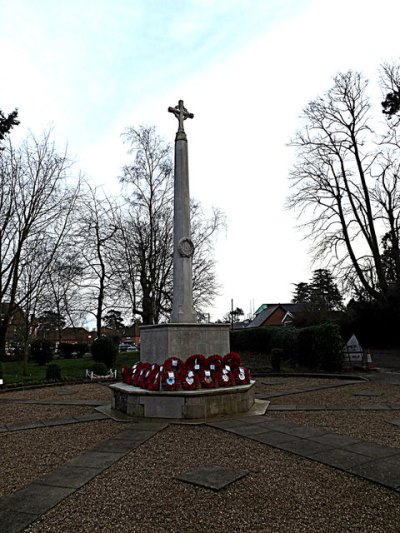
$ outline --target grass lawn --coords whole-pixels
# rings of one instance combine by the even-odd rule
[[[45,381],[46,377],[46,366],[40,366],[34,363],[28,363],[28,376],[22,376],[22,361],[10,362],[3,363],[3,378],[4,384],[18,382]],[[61,369],[61,374],[63,379],[76,379],[85,377],[85,370],[89,368],[94,362],[91,356],[86,356],[79,359],[55,359],[51,362],[58,364]],[[117,357],[116,368],[118,373],[122,364],[131,365],[139,359],[139,352],[120,352]]]

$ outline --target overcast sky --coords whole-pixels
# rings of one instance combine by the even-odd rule
[[[120,135],[128,126],[155,125],[161,135],[173,143],[178,121],[166,109],[182,100],[195,117],[184,124],[189,139],[190,193],[206,207],[220,207],[227,215],[228,231],[219,237],[216,247],[217,271],[222,293],[210,311],[213,319],[219,318],[230,309],[231,299],[247,313],[263,303],[291,301],[294,283],[310,280],[312,269],[322,265],[312,265],[307,242],[302,240],[293,215],[283,209],[288,192],[288,173],[294,154],[287,144],[300,124],[301,109],[311,100],[328,89],[336,72],[350,69],[360,70],[376,83],[380,63],[399,59],[398,27],[400,11],[399,0],[313,0],[0,0],[0,108],[7,113],[18,106],[21,125],[12,132],[15,139],[29,129],[38,134],[52,125],[59,146],[68,143],[70,155],[77,161],[77,167],[91,180],[114,194],[118,185],[117,177],[128,156]],[[379,105],[380,94],[375,90],[375,104]]]

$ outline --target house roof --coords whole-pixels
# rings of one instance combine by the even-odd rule
[[[287,304],[286,303],[282,304],[271,304],[264,308],[250,323],[247,327],[251,328],[260,326],[280,307],[287,313],[294,314],[300,312],[304,310],[305,305],[301,303],[291,303]]]

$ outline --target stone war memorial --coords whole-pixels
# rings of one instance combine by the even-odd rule
[[[123,382],[112,385],[113,395],[112,408],[129,415],[152,418],[185,418],[192,419],[247,412],[254,406],[254,384],[247,369],[241,366],[239,354],[230,353],[229,324],[209,324],[197,323],[193,302],[192,275],[192,262],[194,247],[191,236],[189,180],[188,143],[183,121],[194,117],[180,100],[177,106],[167,108],[178,120],[178,128],[175,139],[174,182],[174,228],[172,312],[169,323],[141,327],[141,347],[140,362],[131,369],[123,369]]]

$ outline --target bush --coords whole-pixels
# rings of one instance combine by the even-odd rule
[[[78,343],[74,344],[68,343],[60,343],[59,348],[61,356],[66,359],[71,359],[75,357],[78,358],[82,358],[84,354],[89,351],[89,347],[87,343]]]
[[[86,343],[78,343],[74,345],[74,350],[77,354],[78,359],[83,357],[85,353],[89,352],[89,345]]]
[[[58,364],[52,363],[47,366],[46,373],[46,380],[61,380],[61,368]]]
[[[92,365],[91,366],[89,369],[91,371],[96,375],[101,376],[103,376],[107,374],[109,370],[105,364],[103,363],[96,363]]]
[[[30,350],[30,356],[38,365],[43,366],[52,360],[53,356],[53,346],[50,342],[43,340],[36,340],[31,343]]]
[[[272,348],[279,348],[283,350],[282,358],[292,360],[294,357],[294,351],[295,339],[297,335],[297,330],[291,327],[273,326],[243,329],[236,331],[231,331],[230,336],[230,342],[231,350],[241,353],[245,351],[250,352],[267,354],[271,353]]]
[[[296,343],[297,363],[301,366],[312,368],[317,368],[326,371],[340,371],[343,366],[343,341],[340,335],[339,326],[330,323],[299,329]]]
[[[73,344],[67,343],[60,343],[59,346],[60,356],[66,359],[72,359],[72,353],[75,349],[75,347]]]
[[[283,357],[285,351],[281,348],[273,348],[271,351],[271,362],[272,370],[275,371],[280,371],[281,365],[281,361]]]
[[[118,346],[114,343],[112,339],[103,336],[96,339],[93,343],[91,347],[91,351],[94,361],[103,363],[110,369],[114,367],[116,359],[118,352]]]

